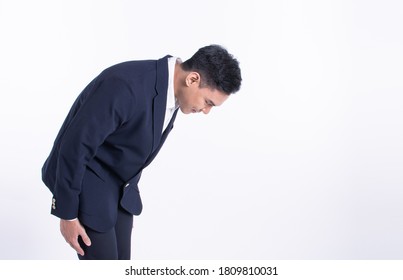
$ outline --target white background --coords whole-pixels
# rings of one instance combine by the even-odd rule
[[[55,137],[73,101],[90,80],[106,67],[122,61],[147,58],[156,59],[169,54],[187,59],[200,47],[213,43],[222,44],[240,60],[244,82],[241,91],[207,115],[178,115],[174,129],[156,160],[144,171],[140,186],[144,204],[143,214],[135,219],[133,234],[133,259],[401,259],[403,255],[403,13],[403,3],[397,0],[291,1],[188,1],[184,0],[156,1],[44,0],[28,1],[0,0],[0,7],[0,180],[0,259],[76,259],[76,255],[60,235],[58,219],[50,214],[51,195],[41,181],[40,169],[52,146]]]

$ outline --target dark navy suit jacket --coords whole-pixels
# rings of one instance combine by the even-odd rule
[[[137,184],[140,178],[142,169],[152,161],[164,141],[161,137],[166,108],[168,81],[168,56],[158,60],[131,61],[118,64],[106,69],[89,84],[76,99],[57,136],[50,154],[42,168],[42,179],[53,195],[51,213],[63,219],[72,219],[78,217],[82,223],[98,231],[106,231],[115,225],[119,205],[134,215],[139,215],[142,209],[142,205]],[[173,125],[172,121],[166,131],[170,131]]]

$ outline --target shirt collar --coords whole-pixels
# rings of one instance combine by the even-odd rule
[[[169,75],[168,82],[167,101],[167,109],[174,110],[178,108],[177,100],[176,100],[174,92],[174,80],[175,66],[178,59],[180,58],[176,57],[171,57],[169,58],[168,59],[168,71]]]

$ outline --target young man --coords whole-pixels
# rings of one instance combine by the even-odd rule
[[[202,112],[206,114],[215,106],[220,106],[226,101],[229,95],[238,91],[241,84],[241,73],[238,61],[222,47],[218,45],[210,45],[200,49],[188,60],[182,63],[179,58],[168,56],[158,60],[131,61],[118,64],[108,68],[88,84],[72,106],[56,138],[53,148],[42,169],[43,181],[53,194],[51,213],[60,218],[60,226],[61,232],[66,241],[78,254],[79,259],[130,259],[131,235],[134,215],[140,215],[142,208],[142,204],[137,185],[142,171],[155,157],[173,126],[178,108],[185,114]]]

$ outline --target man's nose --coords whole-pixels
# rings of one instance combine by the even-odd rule
[[[208,114],[210,111],[212,107],[213,106],[206,106],[206,107],[202,109],[202,111],[204,114]]]

